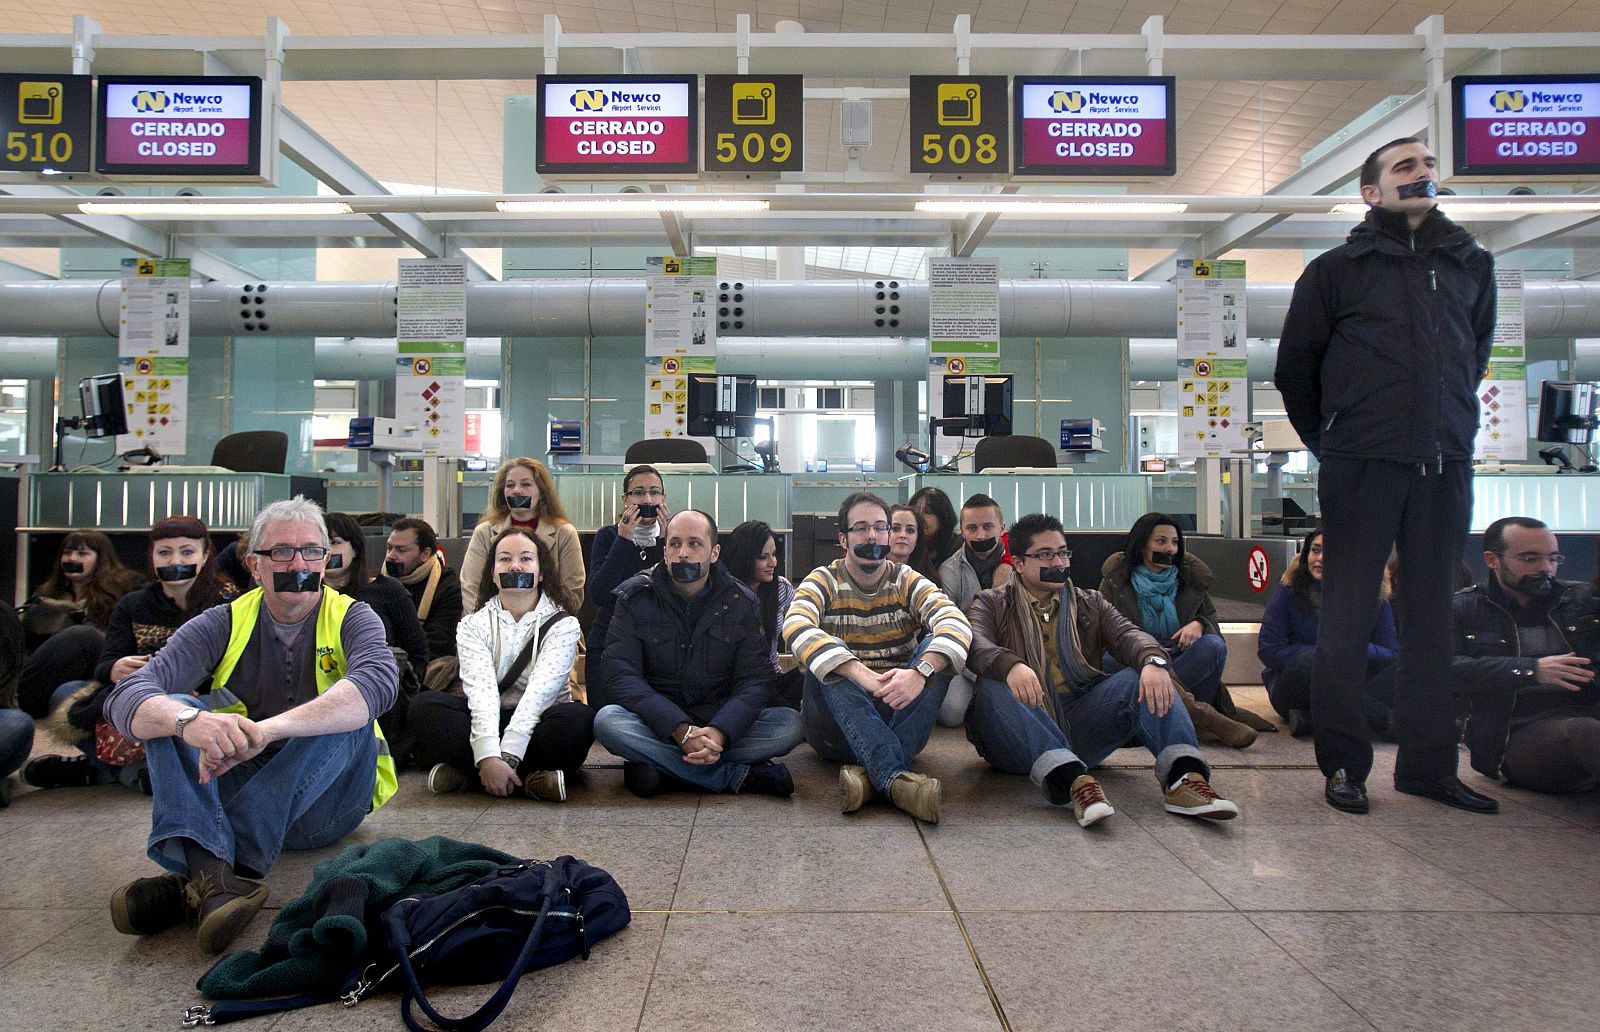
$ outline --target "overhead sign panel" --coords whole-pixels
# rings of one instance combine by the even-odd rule
[[[539,134],[537,144],[537,171],[541,174],[599,174],[622,175],[681,174],[697,172],[698,112],[696,76],[539,76],[537,89],[539,100]]]
[[[257,77],[196,77],[188,78],[99,76],[99,102],[96,121],[99,144],[95,170],[103,174],[145,177],[218,178],[261,178],[262,80]]]
[[[911,127],[910,172],[943,175],[989,175],[1010,173],[1009,125],[1010,102],[1007,76],[931,76],[910,77],[910,115]]]
[[[1061,176],[1169,176],[1176,172],[1175,81],[1172,77],[1019,77],[1014,80],[1014,108],[1018,151],[1014,171],[1020,175]]]
[[[0,74],[0,172],[57,173],[88,173],[91,168],[92,85],[90,76],[48,74]]]
[[[1600,76],[1590,74],[1535,76],[1459,76],[1452,80],[1453,107],[1454,175],[1574,176],[1600,174]]]
[[[781,172],[803,170],[803,77],[799,75],[740,76],[732,75],[706,75],[705,84],[704,170],[708,172]]]

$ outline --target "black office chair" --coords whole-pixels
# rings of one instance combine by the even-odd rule
[[[254,430],[233,433],[217,441],[212,452],[211,464],[239,472],[283,474],[285,470],[288,445],[288,434],[277,430]]]
[[[669,464],[708,463],[707,451],[700,442],[687,438],[661,438],[637,441],[628,447],[625,456],[625,465],[665,463]]]
[[[981,438],[976,445],[973,458],[975,472],[989,468],[1058,468],[1056,449],[1048,440],[1031,436],[1012,435],[1008,436],[992,436]]]

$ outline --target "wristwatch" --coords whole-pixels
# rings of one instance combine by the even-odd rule
[[[182,709],[176,714],[174,735],[181,739],[186,726],[199,716],[202,711],[198,708],[190,706]]]
[[[1141,666],[1156,666],[1165,670],[1170,666],[1169,662],[1165,657],[1157,655],[1153,655],[1145,658]]]
[[[935,675],[936,671],[932,664],[926,659],[921,659],[913,666],[914,671],[923,676],[925,680],[931,679],[931,677]]]

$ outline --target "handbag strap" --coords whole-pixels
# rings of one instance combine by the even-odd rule
[[[505,675],[498,681],[498,690],[503,695],[523,674],[530,662],[534,651],[549,629],[563,619],[570,618],[570,614],[560,609],[543,620],[519,653]]]
[[[401,1003],[402,1017],[410,1032],[429,1032],[413,1015],[411,1005],[413,1000],[436,1025],[451,1032],[481,1032],[496,1020],[508,1004],[521,978],[525,974],[542,937],[544,927],[554,900],[555,892],[554,882],[560,873],[552,867],[545,872],[540,911],[519,954],[505,979],[490,998],[475,1011],[463,1018],[455,1019],[446,1017],[434,1009],[420,985],[410,959],[410,951],[405,948],[396,949],[395,956],[406,982]]]

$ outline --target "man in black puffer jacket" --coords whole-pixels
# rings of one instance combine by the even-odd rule
[[[1322,621],[1313,672],[1312,717],[1328,803],[1342,810],[1365,813],[1372,748],[1359,700],[1366,645],[1376,618],[1380,582],[1392,545],[1400,552],[1402,646],[1394,717],[1399,746],[1395,788],[1476,812],[1496,812],[1498,803],[1463,786],[1457,778],[1457,740],[1449,682],[1437,674],[1451,662],[1451,580],[1465,544],[1472,506],[1472,460],[1478,423],[1477,385],[1487,370],[1495,318],[1493,258],[1436,208],[1435,161],[1425,144],[1410,138],[1390,142],[1369,156],[1361,170],[1361,193],[1371,210],[1345,243],[1312,261],[1296,285],[1280,341],[1275,379],[1294,427],[1320,462],[1318,487],[1328,553],[1339,558],[1324,572]]]
[[[716,524],[708,514],[692,509],[676,513],[667,524],[663,562],[629,579],[616,589],[603,670],[607,698],[613,701],[595,714],[594,735],[608,750],[623,758],[626,787],[643,798],[655,795],[665,785],[687,783],[708,791],[752,792],[782,796],[793,794],[793,782],[784,766],[771,760],[792,750],[802,738],[799,713],[781,705],[774,691],[775,674],[753,591],[720,566]]]

